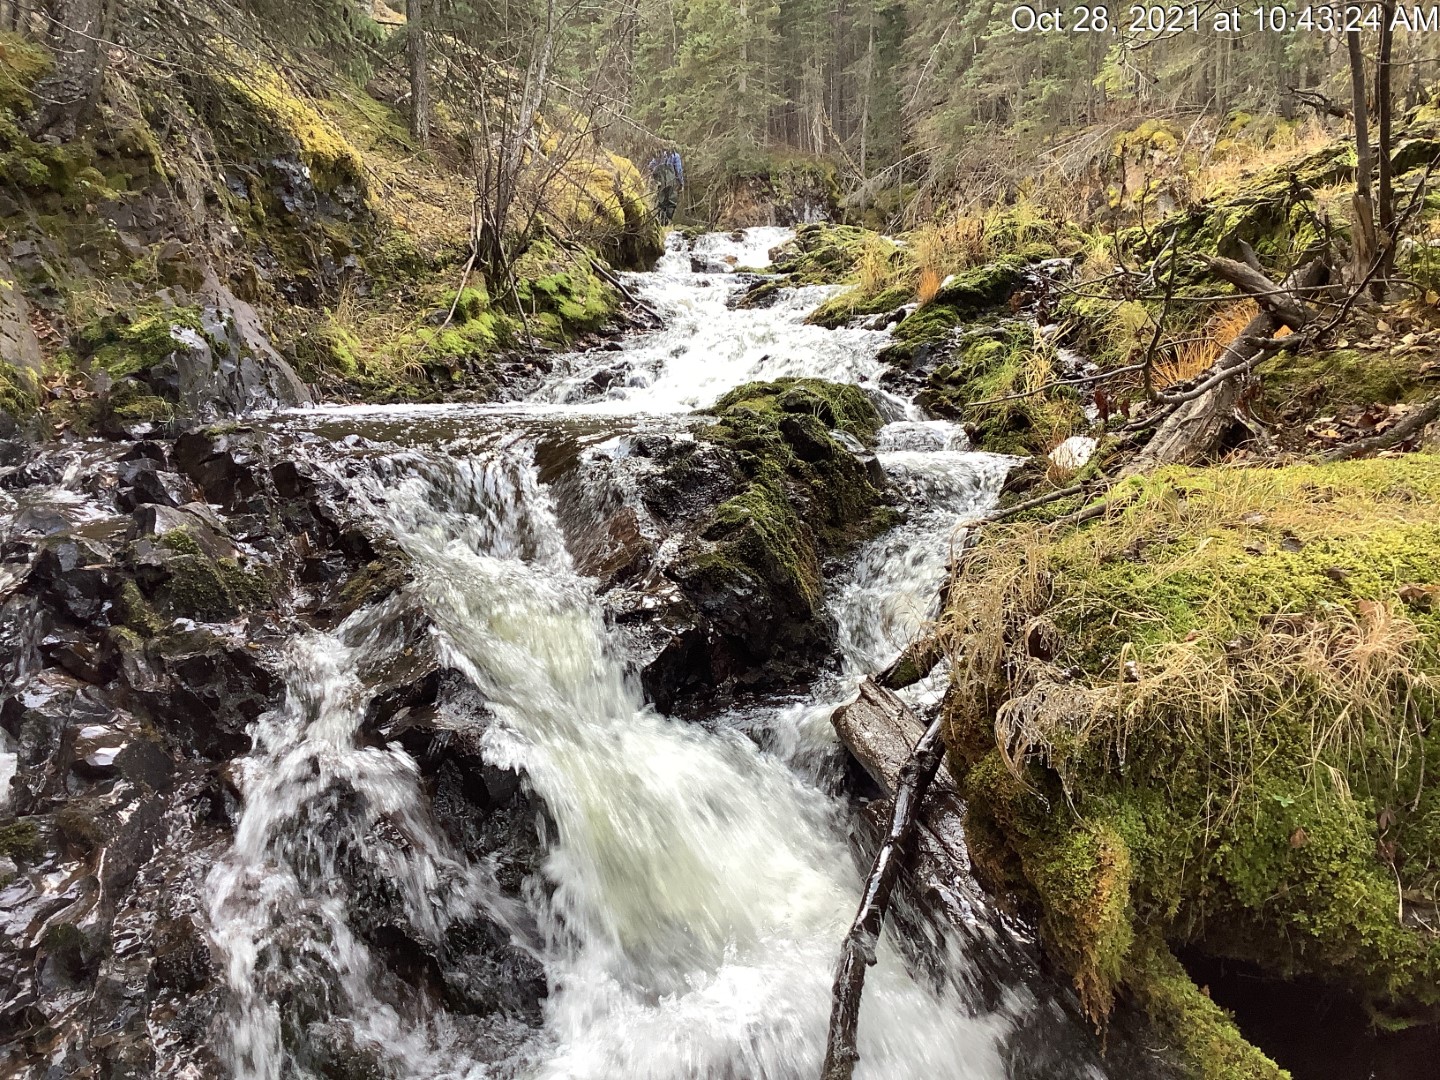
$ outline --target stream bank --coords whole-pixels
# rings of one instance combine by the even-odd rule
[[[803,321],[827,290],[796,291],[762,311],[731,308],[741,275],[693,273],[681,251],[641,287],[671,328],[564,358],[527,401],[494,405],[307,409],[147,438],[10,446],[5,523],[6,754],[16,773],[6,817],[8,975],[6,1068],[21,1075],[190,1076],[682,1076],[695,1069],[800,1077],[819,1060],[832,958],[859,884],[848,835],[850,779],[827,716],[859,674],[884,663],[913,633],[944,570],[944,539],[957,519],[994,501],[1010,459],[970,452],[955,425],[925,419],[878,385],[883,331],[824,331]],[[978,893],[966,945],[916,913],[882,953],[860,1075],[1097,1076],[1103,1068],[1094,1039],[1045,975],[1022,929],[986,914]],[[687,319],[709,328],[705,353],[684,346]]]

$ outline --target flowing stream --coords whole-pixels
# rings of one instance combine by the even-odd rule
[[[794,289],[768,310],[731,311],[732,275],[691,272],[688,252],[676,250],[634,285],[666,318],[666,329],[631,337],[620,350],[567,356],[529,401],[505,406],[318,410],[276,422],[326,434],[330,467],[414,562],[416,581],[393,598],[292,643],[286,705],[263,719],[237,778],[245,801],[233,848],[209,873],[210,938],[230,991],[227,1060],[239,1080],[332,1076],[294,1048],[322,1030],[374,1063],[366,1076],[784,1080],[817,1076],[828,1018],[833,965],[859,896],[861,875],[848,843],[851,803],[833,793],[842,758],[827,717],[860,677],[890,661],[928,614],[958,522],[993,503],[1010,460],[968,451],[962,431],[878,390],[884,332],[819,330],[802,322],[826,290]],[[905,501],[906,522],[861,548],[829,590],[841,664],[808,694],[723,714],[703,724],[674,721],[647,705],[627,664],[626,646],[562,538],[567,507],[541,478],[539,445],[565,430],[601,468],[637,431],[684,431],[686,413],[745,381],[789,375],[814,375],[869,388],[887,418],[878,457]],[[968,935],[921,928],[886,936],[865,990],[857,1076],[871,1080],[1101,1075],[1058,1005],[1033,991],[999,918],[983,912]],[[473,730],[488,763],[521,772],[543,804],[544,867],[518,899],[499,888],[495,865],[457,852],[424,809],[419,768],[405,749],[360,738],[369,696],[365,674],[395,660],[419,616],[442,660],[478,691]],[[538,1025],[498,1010],[482,1020],[406,996],[355,932],[340,861],[359,857],[391,884],[417,933],[437,943],[476,914],[505,929],[542,970],[548,990]],[[705,256],[756,268],[784,232],[753,229],[741,239],[702,237]],[[921,686],[910,693],[923,709],[935,690]]]

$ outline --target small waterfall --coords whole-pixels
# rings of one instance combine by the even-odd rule
[[[960,429],[897,405],[880,441],[880,460],[909,505],[908,523],[864,546],[829,595],[844,671],[816,686],[812,697],[720,716],[703,726],[675,721],[649,707],[628,671],[624,644],[564,545],[555,490],[542,483],[534,432],[575,418],[684,411],[750,379],[802,373],[874,386],[884,333],[819,330],[802,322],[824,291],[794,290],[768,311],[733,311],[724,303],[734,286],[719,275],[690,274],[688,263],[643,280],[647,299],[665,308],[670,328],[632,340],[622,353],[570,357],[532,403],[496,410],[333,411],[298,422],[334,427],[368,415],[367,433],[332,445],[330,466],[413,562],[414,581],[391,599],[293,643],[286,706],[263,720],[237,778],[245,803],[232,851],[210,874],[211,935],[232,995],[229,1058],[239,1080],[327,1076],[310,1057],[318,1033],[364,1050],[375,1077],[632,1080],[795,1080],[816,1075],[825,1040],[833,965],[859,896],[860,876],[848,844],[849,805],[830,793],[838,754],[827,717],[858,676],[891,660],[928,615],[956,524],[993,502],[1010,460],[966,451]],[[427,813],[418,763],[397,743],[380,744],[362,730],[376,672],[414,643],[420,625],[426,644],[484,703],[472,732],[491,766],[519,771],[546,809],[544,869],[517,895],[499,888],[492,867],[455,849]],[[982,974],[960,941],[914,925],[910,942],[887,932],[865,990],[858,1078],[1097,1076],[1084,1060],[1015,1065],[1017,1033],[1038,1022],[1058,1024],[1019,981],[980,990]],[[482,918],[542,962],[548,989],[539,1025],[507,1012],[475,1018],[407,993],[354,930],[360,899],[349,894],[344,871],[358,860],[394,888],[414,940],[440,942],[454,924]],[[600,403],[578,391],[599,364],[620,358],[625,374]]]

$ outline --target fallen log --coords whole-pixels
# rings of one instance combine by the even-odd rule
[[[1382,433],[1341,446],[1325,454],[1322,460],[1329,462],[1348,460],[1383,450],[1403,442],[1420,433],[1440,416],[1440,397],[1435,397],[1414,409],[1394,425]]]
[[[1315,320],[1315,313],[1297,295],[1323,284],[1329,269],[1319,258],[1287,277],[1284,283],[1279,285],[1244,263],[1226,259],[1212,259],[1210,265],[1212,271],[1256,298],[1262,310],[1229,345],[1208,374],[1226,376],[1201,396],[1180,403],[1141,450],[1121,470],[1120,477],[1145,474],[1167,464],[1191,464],[1214,452],[1232,425],[1241,390],[1241,377],[1253,368],[1256,358],[1264,349],[1255,343],[1270,339],[1282,326],[1299,331]]]
[[[890,779],[893,773],[893,805],[889,829],[877,853],[852,926],[843,943],[832,994],[832,1010],[822,1080],[851,1080],[859,1056],[857,1042],[859,1011],[867,967],[876,963],[876,950],[888,905],[900,874],[905,849],[915,829],[919,809],[943,758],[942,721],[939,717],[921,735],[896,772],[897,738],[903,746],[904,727],[894,721],[910,713],[899,699],[886,694],[867,680],[861,691],[862,707],[848,706],[837,712],[863,723],[867,717],[884,722],[874,730],[874,738],[855,741],[869,760],[860,759],[873,777]],[[837,731],[849,722],[837,719]]]
[[[927,677],[945,656],[945,649],[938,634],[931,631],[911,641],[896,659],[875,678],[879,685],[891,690],[899,690],[918,682]]]

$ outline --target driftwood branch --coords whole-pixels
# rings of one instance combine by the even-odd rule
[[[822,1080],[850,1080],[859,1057],[857,1039],[860,1003],[867,966],[876,963],[876,951],[888,904],[900,872],[904,848],[915,826],[918,808],[937,771],[943,755],[942,722],[938,717],[920,738],[898,776],[889,830],[876,856],[854,922],[843,943],[832,995],[832,1010]]]
[[[1387,430],[1377,435],[1359,440],[1337,448],[1324,455],[1323,460],[1329,462],[1348,460],[1395,446],[1418,434],[1440,416],[1440,396],[1436,396],[1412,411]]]

